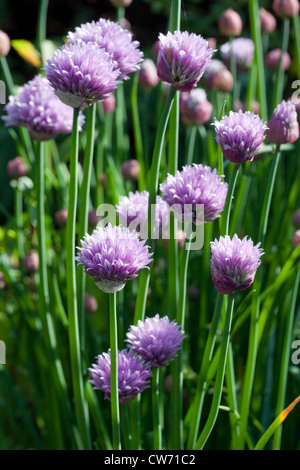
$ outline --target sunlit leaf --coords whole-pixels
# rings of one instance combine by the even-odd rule
[[[11,45],[20,56],[26,61],[37,68],[41,66],[40,54],[39,53],[31,42],[26,40],[21,39],[19,40],[13,40],[11,41]]]

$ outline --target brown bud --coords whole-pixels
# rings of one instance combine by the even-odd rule
[[[273,11],[281,18],[288,18],[292,17],[297,14],[298,14],[299,10],[299,1],[297,0],[274,0],[272,6]]]
[[[99,223],[100,219],[100,218],[97,214],[97,209],[92,209],[88,214],[88,223],[89,225],[94,227],[95,226]]]
[[[243,26],[241,17],[240,16],[237,12],[230,8],[223,12],[219,19],[218,24],[219,31],[222,35],[230,37],[231,36],[238,36],[241,34],[242,30],[242,26]]]
[[[98,304],[96,298],[89,294],[85,293],[84,300],[84,309],[85,313],[90,314],[94,313],[96,312],[98,308]]]
[[[27,169],[23,159],[19,156],[18,156],[10,160],[7,164],[7,172],[10,177],[10,178],[17,179],[27,174]]]
[[[300,243],[300,230],[297,230],[294,234],[292,241],[292,244],[294,250]]]
[[[39,257],[37,252],[32,251],[25,256],[24,261],[24,269],[27,274],[34,274],[38,271],[39,267]]]
[[[129,180],[136,181],[138,178],[140,170],[140,166],[138,161],[134,159],[133,159],[126,161],[122,164],[121,171],[124,178]]]
[[[290,66],[291,62],[291,58],[288,52],[284,52],[283,55],[280,48],[275,48],[267,53],[266,58],[266,64],[269,69],[273,70],[277,70],[278,67],[281,59],[281,66],[282,70],[287,70]],[[282,55],[282,60],[281,58]]]
[[[67,224],[68,213],[68,209],[66,208],[65,208],[57,210],[54,214],[54,220],[56,224],[59,228],[65,227]]]
[[[260,8],[259,13],[262,33],[269,33],[273,32],[276,28],[276,23],[277,25],[276,19],[272,14],[263,8]]]
[[[296,228],[300,227],[300,208],[298,209],[293,213],[292,218],[292,223]]]

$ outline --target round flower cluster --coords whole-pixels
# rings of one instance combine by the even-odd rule
[[[25,126],[34,139],[40,141],[45,141],[54,138],[59,134],[64,134],[72,132],[73,116],[73,112],[71,108],[63,103],[54,93],[49,81],[44,77],[37,75],[25,85],[20,87],[17,94],[9,97],[9,102],[4,108],[7,114],[1,118],[6,122],[6,126]],[[84,121],[84,116],[80,116],[80,126]]]

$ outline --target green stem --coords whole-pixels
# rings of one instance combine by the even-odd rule
[[[280,373],[278,383],[277,397],[276,408],[276,415],[279,415],[284,406],[286,390],[289,362],[290,349],[292,341],[292,336],[294,319],[295,309],[299,285],[300,277],[300,269],[298,269],[293,289],[289,312],[286,327],[283,338],[284,339],[281,358]],[[279,427],[274,434],[273,439],[272,446],[272,450],[280,450],[282,429],[283,428]]]
[[[194,448],[196,450],[201,450],[204,446],[211,433],[217,418],[222,394],[222,390],[224,381],[225,369],[229,344],[234,304],[234,296],[230,295],[232,296],[228,296],[228,302],[224,326],[223,336],[222,340],[215,386],[214,391],[212,403],[209,415],[205,425]]]
[[[23,194],[22,192],[17,185],[15,189],[15,216],[16,220],[17,238],[17,242],[18,256],[20,267],[22,267],[22,265],[24,257],[24,250],[23,227]]]
[[[229,234],[229,228],[230,214],[233,196],[240,168],[240,165],[238,165],[234,164],[233,166],[227,193],[224,209],[222,216],[223,224],[223,228],[222,233],[225,235]]]
[[[77,164],[78,166],[78,123],[79,109],[74,109],[70,159],[69,201],[67,225],[66,230],[66,262],[67,284],[67,298],[69,325],[69,336],[72,377],[76,416],[82,442],[85,449],[90,448],[88,411],[85,400],[82,370],[80,341],[78,319],[77,297],[76,288],[75,253],[75,240],[76,218],[78,183]]]
[[[145,167],[143,153],[143,149],[142,134],[140,124],[138,104],[138,82],[139,72],[136,72],[134,76],[133,83],[131,91],[131,108],[132,112],[133,132],[135,145],[135,149],[136,157],[138,161],[140,166],[140,170],[138,178],[138,187],[139,191],[143,191],[145,188]]]
[[[198,433],[202,410],[206,385],[206,378],[212,355],[216,339],[216,335],[219,322],[223,305],[224,296],[218,293],[217,296],[214,310],[212,320],[210,325],[209,332],[205,346],[203,357],[197,383],[197,388],[193,405],[193,418],[190,429],[187,446],[187,449],[193,449],[196,443]]]
[[[174,364],[172,370],[172,381],[173,425],[173,448],[179,450],[183,448],[183,430],[182,407],[183,376],[182,365],[182,349],[180,349],[174,361]],[[189,256],[190,254],[191,239],[190,237],[181,253],[180,268],[180,280],[177,315],[176,322],[184,331],[186,299],[187,281]]]
[[[120,425],[119,397],[118,390],[118,345],[117,322],[117,318],[116,293],[109,293],[109,313],[110,335],[111,366],[111,409],[112,431],[112,442],[114,450],[121,450]]]
[[[170,31],[173,32],[176,30],[180,30],[181,18],[181,0],[172,0],[170,18]]]
[[[159,398],[160,396],[159,392],[160,374],[160,369],[156,367],[153,368],[152,387],[152,395],[153,417],[154,444],[153,449],[156,450],[161,450],[162,446],[162,432],[160,420],[160,402]]]
[[[42,49],[43,43],[46,39],[47,14],[49,0],[40,0],[38,16],[37,35],[37,48],[40,53],[43,61],[42,53]]]
[[[282,67],[282,62],[283,54],[287,53],[289,39],[290,25],[290,18],[285,18],[283,22],[282,41],[281,51],[281,55],[277,70],[277,74],[275,91],[273,99],[273,109],[282,101],[284,86],[284,81],[285,73]]]
[[[96,104],[92,104],[88,109],[87,124],[87,140],[84,157],[83,176],[80,192],[80,208],[79,215],[78,238],[80,241],[85,235],[88,228],[88,217],[90,193],[90,186],[94,152],[94,140],[95,126]],[[81,348],[84,349],[84,297],[86,280],[86,276],[82,267],[83,266],[78,266],[77,283],[78,313],[81,342]]]
[[[254,42],[255,48],[255,55],[254,62],[257,68],[257,80],[258,94],[260,105],[260,115],[263,120],[267,122],[267,115],[268,117],[267,108],[265,74],[264,60],[260,21],[259,14],[259,0],[249,0],[249,15],[251,35]]]
[[[255,369],[258,346],[258,324],[260,309],[260,305],[261,301],[260,296],[261,286],[260,279],[261,275],[259,274],[254,282],[254,294],[252,300],[252,304],[250,324],[250,330],[247,360],[240,405],[240,437],[238,441],[238,448],[243,450],[245,443],[248,419]],[[265,195],[259,228],[258,239],[262,244],[264,246],[271,203],[276,175],[280,156],[280,150],[278,147],[277,153],[273,160],[269,175],[267,186],[265,191]]]

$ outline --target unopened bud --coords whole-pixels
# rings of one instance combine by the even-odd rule
[[[10,39],[9,37],[4,31],[0,30],[0,57],[7,56],[10,50]]]
[[[274,0],[272,6],[273,11],[281,18],[290,18],[299,13],[299,1],[297,0]]]
[[[300,230],[297,230],[294,234],[292,241],[292,244],[294,250],[300,243]]]
[[[65,208],[57,210],[54,214],[54,220],[56,224],[59,228],[65,227],[67,224],[68,213],[68,209],[66,208]]]
[[[223,35],[228,37],[233,36],[238,36],[241,34],[242,30],[242,26],[243,26],[241,17],[240,16],[237,12],[230,8],[225,11],[222,14],[219,20],[218,24],[219,32]]]
[[[138,161],[134,159],[133,159],[126,161],[122,164],[121,171],[124,178],[129,180],[136,181],[138,178],[140,170],[140,166]]]
[[[262,33],[269,33],[273,32],[276,28],[276,23],[277,25],[276,19],[272,14],[263,8],[260,8],[259,13]]]
[[[103,106],[103,110],[105,114],[109,114],[114,112],[115,111],[116,103],[116,99],[114,94],[112,93],[111,92],[103,102],[102,101]]]
[[[293,213],[292,218],[292,223],[296,228],[300,227],[300,208],[298,209]]]
[[[153,88],[158,85],[159,81],[159,78],[158,78],[155,64],[152,59],[145,59],[142,64],[140,69],[139,76],[139,84],[143,87],[148,91],[149,91]]]
[[[96,298],[89,294],[85,293],[84,300],[84,309],[85,313],[90,314],[94,313],[96,312],[98,308],[98,304]]]
[[[23,159],[19,156],[18,156],[10,160],[7,164],[7,172],[10,177],[10,178],[17,179],[27,174],[27,169]]]
[[[39,267],[39,257],[37,252],[32,251],[25,256],[24,261],[24,269],[27,274],[34,274],[38,271]]]
[[[282,53],[281,49],[280,48],[276,48],[267,53],[266,58],[266,64],[269,69],[273,70],[277,70],[278,67],[281,59],[281,66],[282,70],[286,70],[290,67],[291,63],[291,59],[289,53],[287,52]]]
[[[98,224],[100,220],[100,216],[98,215],[97,214],[97,209],[92,209],[88,214],[88,224],[93,227],[97,225]]]

